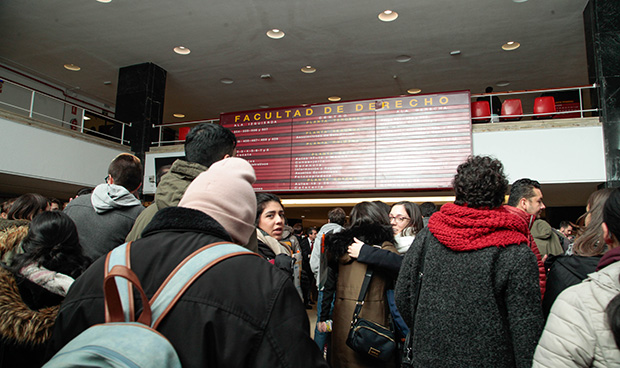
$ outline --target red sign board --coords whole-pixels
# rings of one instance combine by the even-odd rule
[[[237,156],[244,158],[253,165],[257,176],[256,189],[276,192],[372,190],[381,190],[449,188],[457,166],[472,152],[470,94],[466,91],[358,101],[287,108],[222,114],[220,120],[222,125],[232,130],[238,139]]]

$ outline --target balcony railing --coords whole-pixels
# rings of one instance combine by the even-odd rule
[[[0,77],[0,108],[17,114],[26,117],[79,132],[113,141],[125,145],[131,144],[129,140],[125,139],[126,128],[131,127],[131,123],[125,123],[100,113],[69,102],[49,94],[29,88],[18,83]]]
[[[586,100],[590,99],[584,93],[588,90],[597,89],[597,84],[590,85],[561,88],[529,90],[476,94],[471,94],[472,102],[476,101],[480,98],[489,102],[491,114],[476,115],[472,109],[472,116],[473,122],[495,122],[507,120],[519,120],[523,118],[539,119],[542,118],[582,118],[595,115],[599,110],[596,108],[586,108]],[[498,114],[493,114],[494,108],[493,97],[505,97],[503,104],[508,100],[517,99],[524,104],[521,105],[523,111],[534,111],[534,107],[536,103],[535,98],[540,97],[550,96],[554,97],[555,103],[555,111],[548,111],[537,113],[525,113],[517,114],[511,113],[506,115]]]
[[[153,128],[158,129],[158,137],[157,141],[152,141],[150,145],[159,147],[163,145],[172,145],[186,142],[185,141],[185,136],[190,129],[194,126],[203,123],[219,123],[219,119],[209,119],[207,120],[203,120],[184,122],[177,123],[157,124],[153,124]],[[179,132],[178,137],[174,131],[175,139],[164,139],[166,134],[165,130],[173,127],[179,127]]]

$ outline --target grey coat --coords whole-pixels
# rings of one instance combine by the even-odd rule
[[[473,251],[456,252],[443,245],[425,228],[417,236],[404,258],[396,284],[396,300],[397,306],[405,321],[413,331],[414,367],[529,367],[532,363],[532,358],[543,324],[536,258],[529,247],[525,244],[498,247],[494,246]],[[427,250],[418,309],[413,326],[414,298],[418,277],[419,260],[424,246]]]

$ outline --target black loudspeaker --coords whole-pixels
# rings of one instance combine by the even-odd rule
[[[116,103],[116,119],[125,122],[132,123],[132,127],[127,130],[126,139],[130,139],[132,150],[140,157],[144,157],[144,152],[148,151],[152,141],[157,135],[158,129],[151,128],[153,124],[161,124],[163,120],[163,115],[166,79],[167,73],[164,69],[152,63],[145,63],[124,67],[119,70],[119,76]]]

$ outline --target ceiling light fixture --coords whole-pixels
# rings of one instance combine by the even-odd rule
[[[91,120],[91,118],[87,116],[84,116],[84,120]]]
[[[396,20],[398,17],[398,13],[394,11],[390,10],[386,10],[381,13],[378,16],[379,19],[384,22],[390,22]]]
[[[328,97],[328,100],[332,102],[337,102],[341,100],[341,97],[337,96],[330,96],[332,97]]]
[[[220,81],[221,83],[231,85],[229,84],[233,84],[234,81],[232,79],[228,78],[222,78]]]
[[[527,0],[513,0],[513,2],[517,3],[521,3],[529,1]]]
[[[302,67],[301,70],[302,72],[307,74],[311,74],[316,72],[316,68],[313,67],[309,65]]]
[[[462,54],[461,53],[461,51],[459,50],[454,50],[450,52],[450,55],[454,56]]]
[[[189,48],[182,46],[178,46],[173,49],[175,53],[182,55],[186,55],[190,54],[191,50]]]
[[[176,118],[184,118],[185,116],[185,115],[180,113],[176,113],[172,115]]]
[[[64,68],[71,71],[80,71],[81,69],[82,68],[78,66],[73,64],[64,64]]]
[[[109,3],[113,0],[96,0],[97,2],[104,3]]]
[[[520,42],[510,41],[503,45],[502,44],[502,49],[506,51],[510,51],[515,50],[520,47]]]
[[[280,39],[284,37],[285,35],[285,34],[282,30],[276,29],[271,29],[266,33],[268,37],[272,38],[273,39]]]
[[[404,63],[410,61],[412,59],[411,56],[407,55],[399,55],[401,56],[397,56],[396,59],[397,62]]]
[[[508,86],[511,83],[507,81],[500,81],[496,83],[497,86],[502,87]]]
[[[412,88],[407,90],[407,93],[412,94],[417,94],[421,92],[421,89],[417,88]]]
[[[271,107],[268,105],[259,105],[259,108],[264,109]]]
[[[104,81],[103,84],[106,85],[111,85],[112,83],[112,81]]]

